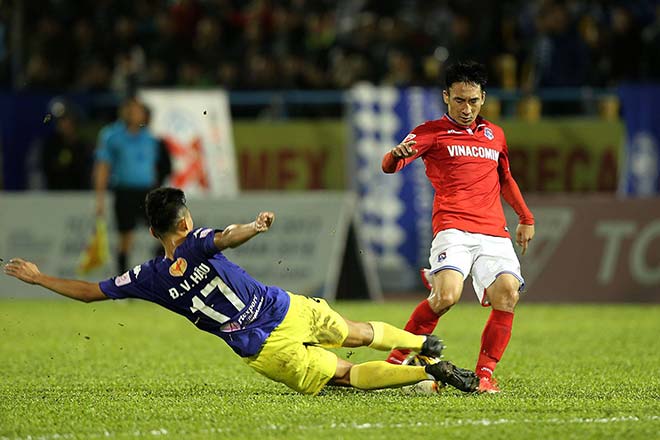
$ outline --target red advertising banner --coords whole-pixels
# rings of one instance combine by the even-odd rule
[[[520,257],[527,288],[524,301],[557,301],[596,302],[605,301],[660,302],[660,198],[632,199],[619,199],[614,196],[547,196],[530,196],[526,198],[536,218],[536,235],[525,256]],[[511,227],[517,223],[516,215],[509,212],[508,220]]]

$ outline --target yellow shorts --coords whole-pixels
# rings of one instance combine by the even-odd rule
[[[280,382],[301,393],[315,395],[334,377],[337,366],[337,355],[320,347],[340,347],[348,335],[348,326],[345,320],[335,311],[331,309],[325,300],[317,298],[310,298],[290,293],[290,307],[283,321],[266,340],[260,352],[253,356],[244,359],[248,365],[261,374],[273,380]]]

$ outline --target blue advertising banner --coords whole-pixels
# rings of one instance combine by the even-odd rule
[[[619,189],[622,194],[630,196],[650,196],[660,194],[660,113],[656,108],[660,99],[660,85],[626,85],[619,88],[619,94],[622,106],[626,129],[624,162],[621,174]]]
[[[385,174],[381,168],[381,160],[385,153],[402,141],[413,128],[425,121],[439,118],[444,112],[440,91],[436,89],[379,87],[368,84],[360,84],[352,89],[349,95],[351,125],[355,151],[354,185],[360,197],[359,207],[363,225],[363,237],[376,257],[378,273],[385,290],[397,290],[418,289],[422,283],[417,276],[417,269],[428,266],[428,258],[432,234],[431,220],[433,197],[433,190],[426,177],[423,161],[415,161],[399,173]]]

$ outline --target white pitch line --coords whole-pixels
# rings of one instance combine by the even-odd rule
[[[566,419],[555,418],[549,419],[469,419],[447,420],[437,423],[416,422],[410,423],[333,423],[329,425],[300,425],[295,428],[301,430],[347,429],[366,430],[372,429],[417,428],[472,426],[487,426],[509,424],[599,424],[656,421],[660,421],[660,414],[650,416],[590,417],[578,417]],[[28,435],[24,437],[14,437],[0,436],[0,440],[58,440],[76,438],[79,434],[68,433],[62,434],[55,433],[43,435]],[[177,437],[186,433],[170,433],[166,428],[158,428],[153,430],[135,431],[131,434],[135,437],[144,437],[167,436],[171,434]],[[192,434],[209,434],[222,433],[231,434],[234,430],[230,428],[212,428],[202,429]],[[255,432],[262,431],[273,431],[291,429],[289,425],[280,425],[271,424],[256,427]],[[86,438],[111,438],[119,435],[123,436],[127,433],[116,433],[105,430],[101,433],[95,434],[88,434]]]
[[[555,418],[549,419],[469,419],[447,420],[436,423],[418,422],[407,424],[400,423],[390,424],[379,423],[349,424],[345,423],[331,424],[328,428],[335,429],[339,428],[352,429],[382,429],[423,427],[428,428],[436,426],[446,427],[467,426],[486,426],[506,424],[587,424],[598,423],[602,424],[613,423],[655,421],[660,420],[660,416],[655,415],[642,417],[632,416],[628,416],[601,418],[586,418],[580,417],[576,418],[564,419]],[[300,426],[299,429],[318,429],[319,426],[308,427]]]

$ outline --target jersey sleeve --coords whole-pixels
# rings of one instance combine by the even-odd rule
[[[136,266],[135,268],[115,277],[110,278],[99,283],[99,286],[102,292],[107,296],[112,299],[137,298],[141,298],[140,291],[138,287],[137,277],[140,271],[141,266]]]
[[[219,251],[215,245],[214,238],[216,232],[222,232],[218,229],[208,228],[198,228],[191,233],[193,238],[192,243],[193,248],[207,257],[217,254]]]
[[[403,159],[397,159],[389,152],[383,157],[382,166],[383,171],[387,173],[391,173],[399,171],[419,157],[424,155],[436,142],[436,137],[430,123],[427,122],[418,126],[405,137],[401,142],[401,143],[413,140],[417,143],[412,147],[417,150],[416,154],[410,157]]]
[[[498,159],[498,171],[500,179],[500,186],[502,195],[506,201],[514,210],[518,216],[520,224],[529,225],[534,225],[534,216],[527,206],[520,190],[510,171],[510,165],[508,155],[508,148],[505,143]]]

